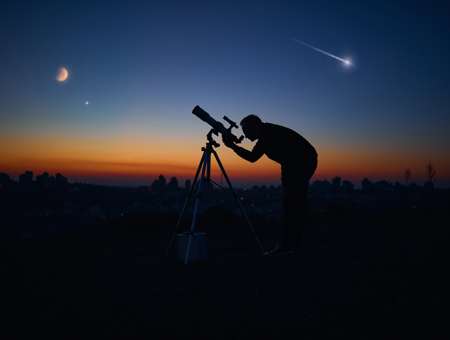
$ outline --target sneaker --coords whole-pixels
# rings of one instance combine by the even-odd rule
[[[274,256],[283,255],[294,253],[294,249],[292,248],[281,245],[277,245],[274,249],[268,252],[265,252],[264,255]]]

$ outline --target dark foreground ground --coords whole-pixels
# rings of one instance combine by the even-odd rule
[[[270,339],[345,339],[447,339],[450,312],[448,275],[450,264],[448,247],[450,231],[446,218],[423,217],[419,219],[364,220],[341,223],[317,223],[308,226],[303,253],[273,258],[263,257],[255,240],[248,232],[248,226],[237,223],[201,229],[207,233],[208,260],[204,262],[191,262],[187,265],[177,259],[176,244],[169,257],[165,254],[174,226],[159,226],[149,231],[99,233],[90,237],[2,245],[1,257],[0,330],[2,339],[84,339],[147,339],[168,336],[184,339]],[[270,249],[274,245],[272,238],[278,227],[261,222],[254,224],[264,248]]]

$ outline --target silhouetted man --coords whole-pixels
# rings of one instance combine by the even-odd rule
[[[264,254],[269,255],[279,255],[291,253],[300,248],[302,241],[302,236],[305,225],[306,204],[309,182],[317,167],[317,153],[314,147],[303,137],[289,128],[269,123],[263,123],[259,117],[254,115],[249,115],[242,120],[240,124],[246,137],[252,141],[258,140],[253,149],[249,151],[235,144],[227,138],[223,138],[224,144],[235,151],[242,158],[253,163],[265,154],[274,161],[281,164],[282,198],[284,212],[283,231],[280,243],[271,251]]]

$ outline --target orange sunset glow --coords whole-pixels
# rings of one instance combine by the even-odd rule
[[[188,141],[181,147],[176,143],[170,143],[170,139],[137,139],[132,136],[124,136],[104,138],[87,137],[79,139],[57,135],[40,137],[20,136],[0,137],[2,157],[0,167],[14,179],[26,170],[33,171],[35,175],[47,172],[54,174],[59,172],[73,181],[81,181],[85,180],[96,183],[109,183],[119,185],[148,185],[161,174],[168,178],[176,177],[181,181],[193,179],[202,155],[201,148],[204,144],[200,141]],[[418,180],[425,180],[426,155],[422,155],[422,160],[410,161],[418,155],[411,154],[389,155],[380,150],[372,150],[369,154],[366,149],[347,150],[343,152],[331,147],[323,147],[319,144],[317,148],[319,155],[319,164],[316,172],[312,179],[329,180],[336,176],[353,181],[357,186],[364,177],[375,180],[387,179],[393,181],[402,181],[405,169],[411,166]],[[281,171],[279,165],[264,156],[254,164],[241,159],[223,145],[216,150],[227,173],[235,186],[270,185],[279,185]],[[434,155],[435,163],[441,177],[450,177],[450,174],[442,170],[450,168],[450,161]],[[220,168],[212,157],[212,180],[220,181]],[[246,148],[251,149],[252,144],[244,143]]]
[[[273,11],[244,4],[245,9],[195,6],[191,8],[162,6],[151,3],[134,7],[123,4],[68,10],[61,4],[65,20],[57,21],[57,16],[47,17],[48,25],[40,26],[41,8],[35,12],[19,1],[16,13],[27,13],[31,21],[14,20],[6,14],[3,21],[5,35],[0,75],[0,171],[15,180],[25,171],[33,171],[35,176],[45,172],[62,174],[72,181],[129,186],[147,185],[162,173],[166,178],[177,177],[180,183],[194,177],[210,126],[191,113],[197,104],[228,129],[224,116],[238,123],[249,114],[258,115],[262,121],[288,127],[306,138],[318,151],[318,167],[312,180],[330,180],[337,176],[353,182],[357,188],[363,179],[404,183],[404,171],[410,167],[413,181],[422,186],[426,181],[425,166],[431,161],[436,170],[436,187],[450,187],[450,130],[449,68],[443,41],[447,41],[448,33],[435,23],[440,21],[439,14],[430,12],[425,21],[419,20],[420,11],[404,18],[404,24],[381,5],[367,12],[366,7],[349,6],[368,20],[358,24],[327,17],[328,27],[324,28],[320,9],[302,18],[303,9],[283,12],[282,6]],[[228,174],[236,186],[280,185],[280,166],[264,157],[252,165],[222,145],[217,151]],[[255,144],[245,139],[242,146],[250,151]],[[233,130],[237,137],[243,134],[241,127]],[[216,170],[213,159],[213,176],[221,177]],[[378,18],[387,15],[382,25]]]

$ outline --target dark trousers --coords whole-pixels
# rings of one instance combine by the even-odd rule
[[[283,227],[281,240],[281,244],[290,247],[296,248],[302,246],[302,238],[305,227],[306,219],[306,210],[309,181],[317,167],[317,161],[302,165],[295,173],[284,169],[282,171],[282,178],[283,190],[291,194],[290,196],[283,195],[283,210],[284,214],[283,221]],[[292,173],[294,177],[294,180],[288,183],[287,180],[292,178]]]

